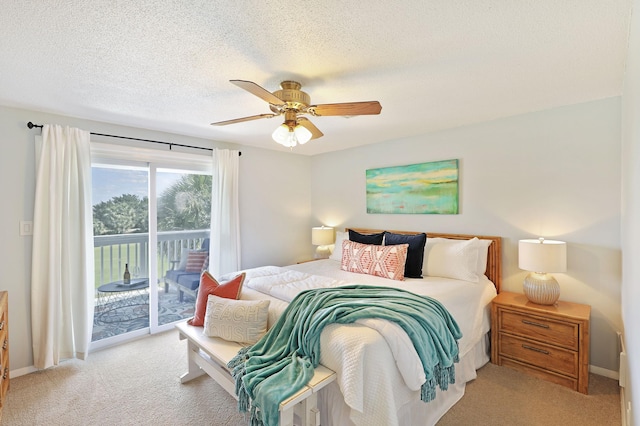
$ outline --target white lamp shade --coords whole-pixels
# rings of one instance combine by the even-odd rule
[[[333,244],[334,240],[334,232],[333,228],[329,227],[313,227],[312,230],[312,245],[316,245],[321,246]]]
[[[542,238],[538,239],[519,240],[519,268],[528,271],[541,273],[562,272],[566,272],[566,243],[561,241],[547,240]]]

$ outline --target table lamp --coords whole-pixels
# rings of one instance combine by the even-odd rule
[[[523,282],[523,287],[524,293],[529,300],[534,303],[544,305],[552,305],[558,300],[560,293],[560,288],[558,282],[549,272],[566,272],[566,243],[561,241],[547,240],[543,238],[536,239],[528,239],[519,241],[519,268],[530,272]]]
[[[315,258],[328,258],[331,253],[330,246],[334,241],[334,230],[330,227],[312,227],[312,244],[317,246],[315,256]]]

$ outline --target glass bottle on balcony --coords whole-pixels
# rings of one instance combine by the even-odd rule
[[[128,268],[128,264],[125,264],[125,269],[123,279],[123,283],[126,284],[130,284],[130,278],[131,278],[129,269]]]

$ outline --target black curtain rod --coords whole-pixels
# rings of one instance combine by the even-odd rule
[[[114,135],[98,133],[90,132],[91,135],[102,136],[123,139],[139,141],[161,144],[168,145],[170,151],[174,145],[175,146],[202,150],[213,151],[212,148],[201,147],[181,144],[168,142],[145,139],[136,138]],[[26,124],[29,129],[38,128],[43,128],[43,125],[34,124],[31,121]],[[238,153],[241,155],[241,152]]]

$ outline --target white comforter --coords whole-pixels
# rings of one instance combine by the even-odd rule
[[[337,382],[341,396],[348,409],[349,423],[356,425],[399,425],[398,413],[407,404],[419,398],[419,390],[425,378],[419,359],[409,338],[396,324],[377,319],[368,319],[345,325],[331,325],[325,328],[321,337],[321,363],[337,373]],[[486,306],[495,295],[495,290],[490,282],[470,283],[447,279],[432,279],[396,281],[340,271],[338,262],[327,260],[313,262],[282,268],[270,266],[247,270],[242,295],[244,299],[256,299],[267,298],[272,300],[270,311],[270,325],[275,321],[293,298],[301,291],[314,288],[333,287],[354,283],[402,288],[418,294],[428,295],[439,299],[456,319],[464,335],[460,342],[460,357],[464,356],[489,329],[489,324]],[[325,419],[322,424],[332,424],[331,419]],[[317,269],[321,275],[307,273]],[[335,399],[337,395],[329,395],[329,399]],[[347,419],[340,419],[343,425]]]

